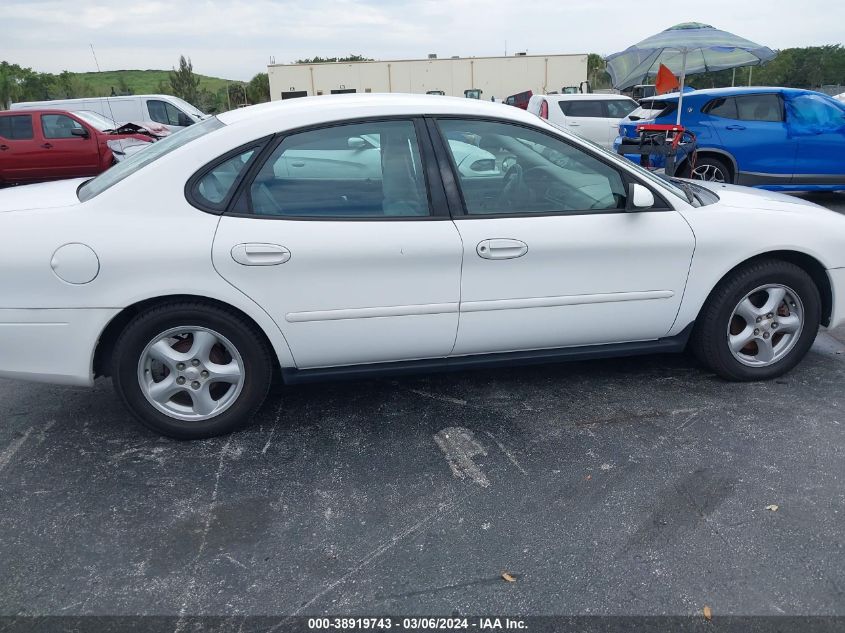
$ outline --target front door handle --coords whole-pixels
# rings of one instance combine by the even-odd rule
[[[10,149],[8,145],[3,144],[1,145],[0,146],[0,151],[6,151]]]
[[[481,258],[488,259],[512,259],[520,257],[524,255],[528,252],[528,245],[519,240],[513,239],[496,238],[483,240],[477,244],[477,253]]]
[[[261,243],[244,243],[236,245],[232,248],[231,253],[233,260],[242,265],[249,266],[270,266],[282,264],[288,261],[291,257],[290,251],[286,248],[277,244]]]
[[[50,149],[54,146],[50,143],[45,143],[41,145],[41,147],[46,149]]]
[[[725,129],[733,131],[745,130],[746,128],[745,126],[739,125],[727,125]]]

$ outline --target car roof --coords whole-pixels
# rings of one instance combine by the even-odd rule
[[[711,88],[691,91],[684,93],[684,99],[694,98],[721,97],[735,96],[753,94],[769,94],[774,93],[797,94],[811,93],[814,91],[792,88],[755,86],[747,87],[738,86],[740,87],[733,87]],[[644,100],[650,100],[673,101],[678,100],[680,94],[676,92],[662,95],[656,95],[642,99]]]
[[[18,116],[44,114],[64,114],[73,116],[77,111],[71,111],[60,108],[27,108],[25,109],[0,111],[0,116]]]
[[[553,94],[541,95],[544,97],[553,101],[576,100],[621,100],[633,100],[626,95],[619,94],[599,93],[577,93],[575,94]]]
[[[226,126],[251,127],[257,132],[271,133],[280,129],[280,123],[284,124],[283,129],[289,129],[333,121],[395,116],[447,115],[454,116],[484,116],[536,124],[537,116],[509,105],[481,100],[447,96],[391,93],[369,93],[315,96],[270,102],[229,111],[217,116]]]

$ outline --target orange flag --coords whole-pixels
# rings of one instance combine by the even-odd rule
[[[679,89],[680,85],[677,79],[668,67],[663,64],[660,64],[655,83],[656,92],[658,95],[668,93]]]

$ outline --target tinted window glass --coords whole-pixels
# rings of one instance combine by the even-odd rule
[[[735,97],[737,112],[739,120],[754,121],[779,122],[783,120],[781,101],[777,95],[771,94],[759,94],[757,95],[745,95]]]
[[[65,115],[55,114],[41,115],[43,133],[45,138],[53,139],[74,138],[72,131],[75,129],[84,130],[83,126],[75,120]]]
[[[624,118],[638,107],[637,103],[631,100],[610,100],[605,102],[607,110],[607,116],[610,118]]]
[[[257,149],[252,148],[217,165],[210,170],[197,182],[195,194],[199,200],[214,208],[219,207],[233,189],[239,177],[245,170]]]
[[[0,137],[9,140],[28,140],[33,138],[32,115],[15,115],[13,116],[4,116],[0,117]]]
[[[603,118],[605,115],[600,101],[592,101],[575,100],[571,101],[559,101],[561,109],[566,116],[579,117],[586,117]]]
[[[810,131],[833,131],[841,129],[845,124],[845,106],[838,104],[827,97],[811,94],[805,94],[793,98],[788,101],[788,108],[790,124],[799,127],[805,127]]]
[[[722,118],[738,119],[736,103],[733,97],[728,98],[721,98],[715,99],[706,104],[703,110],[706,113],[710,115]]]
[[[212,117],[188,128],[183,129],[152,144],[115,165],[95,178],[84,183],[78,191],[78,198],[83,202],[92,198],[149,164],[202,136],[220,128],[224,125],[218,118]]]
[[[647,101],[642,101],[639,106],[630,113],[628,117],[631,121],[644,120],[649,120],[657,118],[661,116],[666,116],[677,109],[677,103],[653,100]]]
[[[147,104],[150,117],[153,121],[167,125],[177,126],[181,125],[179,117],[180,110],[168,102],[157,100],[149,100]]]
[[[448,144],[458,166],[459,177],[467,212],[471,215],[538,213],[557,213],[569,211],[624,209],[626,202],[626,192],[623,179],[617,170],[580,149],[554,137],[523,127],[505,123],[469,120],[441,120],[439,124],[447,138],[477,139],[477,144],[494,157],[498,169],[481,176],[466,171],[453,142]]]
[[[338,126],[290,135],[277,147],[260,170],[250,188],[251,207],[255,214],[271,216],[339,218],[371,218],[430,215],[425,179],[413,123],[409,121],[391,121]]]

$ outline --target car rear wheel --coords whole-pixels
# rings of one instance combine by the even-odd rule
[[[724,162],[716,158],[707,156],[697,159],[691,169],[688,167],[686,177],[696,180],[724,183],[731,183],[733,180],[730,169]]]
[[[127,326],[116,343],[113,361],[115,387],[130,410],[145,425],[161,434],[180,439],[200,439],[231,432],[247,423],[265,400],[272,377],[272,363],[262,335],[238,315],[225,309],[200,303],[186,302],[155,307],[136,316]]]
[[[719,375],[729,380],[746,381],[769,379],[783,374],[795,367],[812,345],[820,325],[821,303],[819,291],[812,279],[803,269],[791,263],[775,260],[763,260],[737,271],[721,282],[711,294],[698,319],[691,341],[692,349],[701,361]]]

